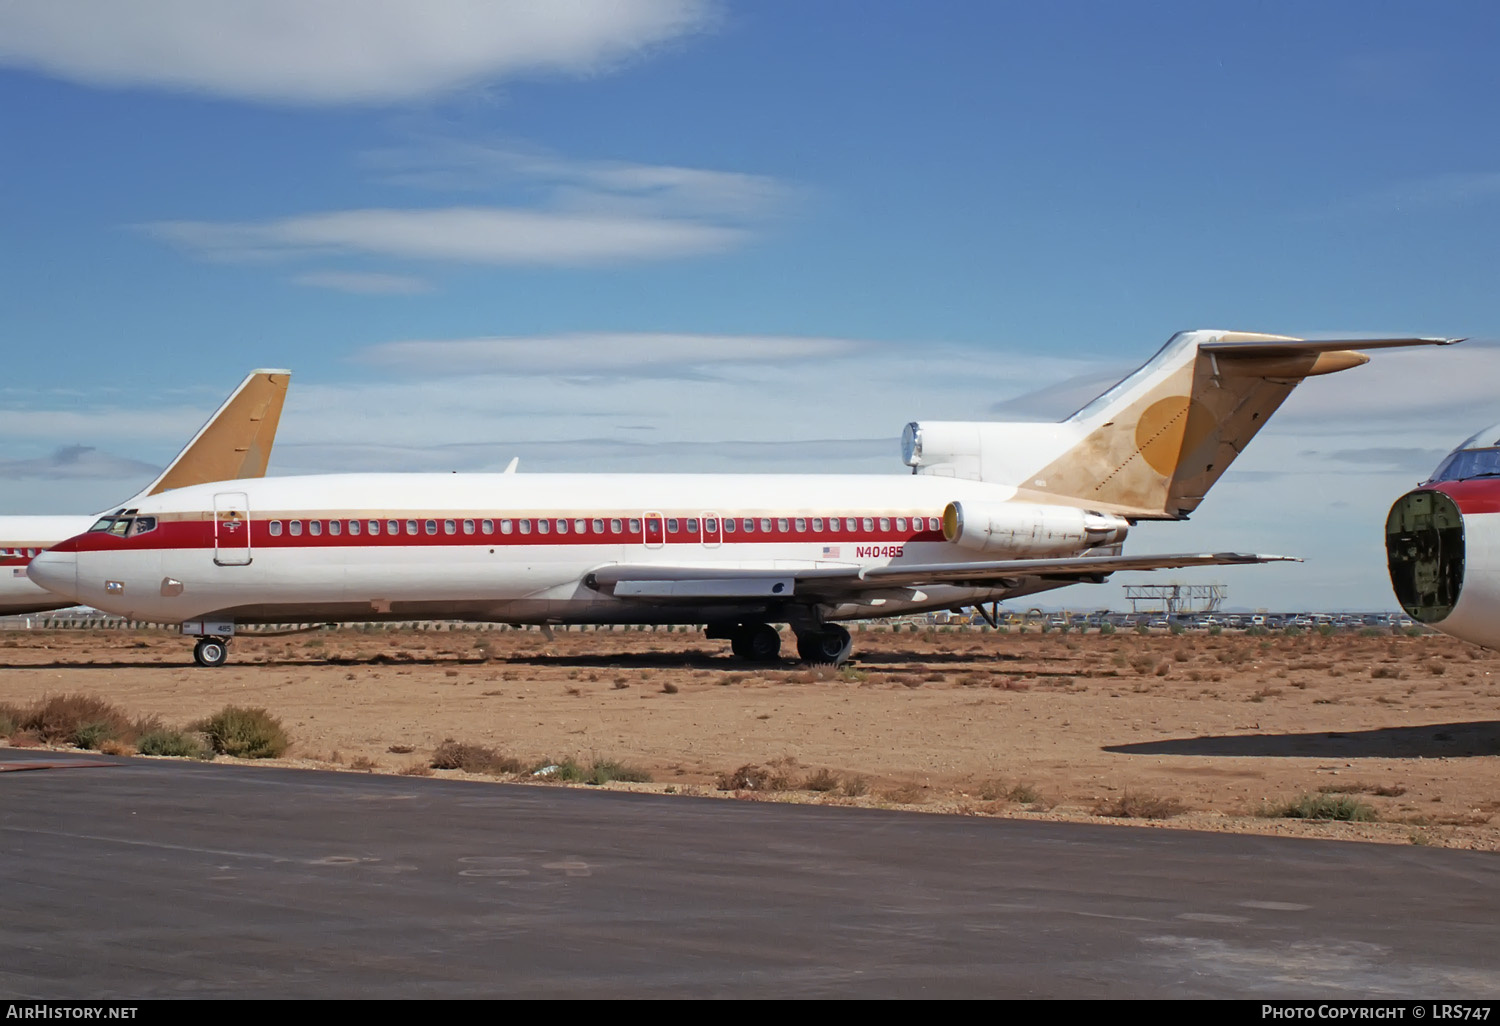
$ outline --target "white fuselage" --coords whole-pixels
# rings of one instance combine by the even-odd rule
[[[96,607],[142,621],[265,623],[435,618],[554,623],[699,622],[773,616],[764,602],[635,602],[586,586],[587,575],[609,565],[756,570],[972,562],[977,554],[945,541],[939,520],[949,502],[1004,503],[1015,494],[1011,487],[934,476],[361,474],[257,479],[179,489],[140,501],[139,516],[154,518],[150,530],[121,539],[100,531],[76,537],[32,566],[45,583]],[[981,602],[1003,594],[995,588],[942,586],[914,590],[875,588],[819,612],[824,619],[846,619]],[[1015,594],[1061,586],[1057,581],[1037,581],[1003,590]]]
[[[96,520],[97,516],[29,516],[0,516],[0,615],[22,614],[63,608],[75,604],[72,600],[51,593],[28,578],[27,568],[33,558],[42,551],[89,528]]]

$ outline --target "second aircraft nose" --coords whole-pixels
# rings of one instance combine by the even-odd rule
[[[75,553],[46,550],[34,557],[28,566],[27,575],[30,580],[49,591],[71,599],[77,599],[77,561]]]

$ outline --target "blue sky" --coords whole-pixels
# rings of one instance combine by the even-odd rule
[[[1493,130],[1500,9],[1481,3],[1070,4],[785,2],[363,3],[23,1],[0,4],[0,512],[85,512],[121,497],[167,459],[249,367],[290,366],[296,374],[272,471],[499,468],[519,454],[523,470],[760,470],[901,472],[895,440],[907,419],[992,417],[995,406],[1063,417],[1024,398],[1059,382],[1128,370],[1179,328],[1218,327],[1279,332],[1471,335],[1457,350],[1380,355],[1369,367],[1303,386],[1188,523],[1140,530],[1135,551],[1239,548],[1309,555],[1306,565],[1221,572],[1237,606],[1388,607],[1379,530],[1388,504],[1462,438],[1500,418],[1493,304],[1500,222],[1500,145]],[[1116,601],[1117,589],[1073,590],[1068,602]]]

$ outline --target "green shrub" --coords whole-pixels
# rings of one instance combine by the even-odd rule
[[[200,734],[189,732],[165,729],[158,729],[141,736],[136,745],[138,752],[143,755],[163,756],[211,760],[215,754],[211,747],[207,745]]]
[[[616,760],[595,760],[583,778],[583,782],[593,785],[599,785],[615,780],[625,782],[650,782],[652,778],[648,772],[637,767],[629,766]]]
[[[280,721],[263,708],[227,706],[217,713],[193,725],[189,729],[203,733],[216,753],[243,758],[276,758],[283,754],[290,745],[290,740]]]
[[[1312,820],[1329,820],[1353,822],[1369,822],[1378,818],[1376,811],[1368,804],[1346,794],[1309,794],[1262,811],[1260,815],[1271,818],[1288,818]]]

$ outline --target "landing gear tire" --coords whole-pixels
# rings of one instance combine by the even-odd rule
[[[218,638],[205,637],[197,641],[194,648],[194,659],[198,665],[206,667],[218,667],[223,665],[227,660],[228,653],[227,642]]]
[[[809,631],[798,635],[797,640],[798,655],[805,662],[812,664],[827,664],[840,665],[848,660],[852,647],[852,638],[848,631],[840,626],[829,624],[816,631]]]
[[[770,662],[776,660],[780,652],[781,640],[779,632],[773,627],[767,624],[748,624],[737,627],[731,637],[731,648],[734,654],[740,658],[754,662]]]

